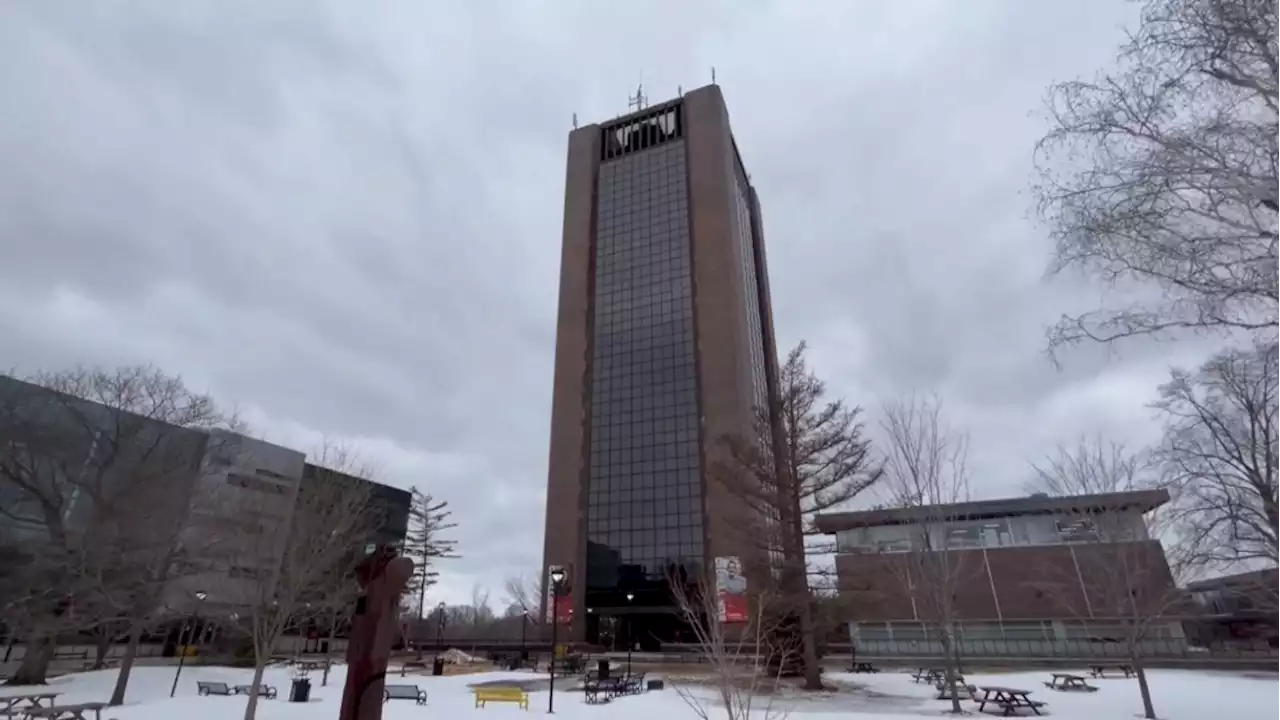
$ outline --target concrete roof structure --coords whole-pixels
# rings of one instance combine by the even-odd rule
[[[1138,509],[1145,513],[1167,503],[1171,497],[1165,489],[1130,491],[1067,496],[1032,495],[1024,497],[974,501],[954,504],[889,508],[879,508],[863,511],[819,514],[815,519],[815,526],[823,533],[830,534],[855,528],[916,523],[925,520],[974,520],[1018,516],[1082,513]]]

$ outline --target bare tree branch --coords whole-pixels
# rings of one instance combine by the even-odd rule
[[[1037,146],[1036,160],[1042,177],[1035,189],[1041,217],[1050,227],[1057,247],[1049,271],[1080,269],[1110,285],[1134,284],[1160,290],[1159,298],[1064,318],[1049,333],[1050,350],[1085,340],[1105,343],[1132,336],[1190,332],[1275,329],[1277,320],[1277,182],[1276,46],[1276,0],[1147,0],[1140,27],[1121,50],[1119,70],[1093,80],[1058,83],[1050,89],[1048,107],[1053,127]]]
[[[1156,456],[1175,501],[1176,517],[1190,544],[1193,559],[1200,566],[1218,569],[1240,562],[1262,561],[1274,566],[1278,562],[1277,539],[1280,534],[1280,512],[1277,505],[1278,426],[1277,421],[1277,346],[1273,337],[1246,350],[1231,349],[1218,354],[1194,373],[1175,369],[1169,382],[1160,388],[1161,398],[1156,404],[1166,422],[1165,436]]]
[[[1168,513],[1158,509],[1148,512],[1130,507],[1099,506],[1083,499],[1071,514],[1073,567],[1055,578],[1047,571],[1043,582],[1045,595],[1085,621],[1111,622],[1112,632],[1120,635],[1137,676],[1146,719],[1156,717],[1145,672],[1144,642],[1187,610],[1186,598],[1175,582],[1186,566],[1180,547],[1171,547],[1171,564],[1158,540],[1168,534]],[[1149,462],[1139,454],[1128,452],[1122,445],[1083,440],[1075,448],[1061,449],[1035,469],[1042,489],[1057,496],[1093,496],[1151,488],[1155,484]]]
[[[834,547],[817,539],[823,535],[813,526],[816,514],[846,507],[881,478],[881,469],[871,456],[869,441],[865,438],[859,407],[849,407],[841,400],[826,401],[827,387],[808,367],[805,360],[806,345],[802,343],[791,351],[778,373],[778,400],[769,407],[758,408],[752,436],[722,438],[723,455],[711,465],[711,477],[749,508],[748,518],[737,529],[743,541],[768,569],[754,572],[756,585],[768,585],[776,610],[785,607],[796,618],[802,644],[801,660],[808,690],[822,688],[811,576],[823,574],[810,568],[810,555],[833,553]]]
[[[969,499],[969,479],[967,467],[968,437],[951,430],[944,421],[940,399],[915,397],[885,405],[882,425],[886,444],[885,485],[890,495],[890,506],[911,509],[903,551],[884,555],[882,565],[912,604],[913,614],[936,634],[941,644],[952,713],[962,713],[958,691],[959,661],[956,637],[956,593],[979,569],[952,543],[951,524],[960,519],[956,505]]]

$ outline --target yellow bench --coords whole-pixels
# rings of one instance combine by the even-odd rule
[[[525,691],[517,687],[492,687],[488,688],[475,688],[475,707],[484,708],[486,702],[512,702],[517,703],[519,708],[528,710],[528,696]]]

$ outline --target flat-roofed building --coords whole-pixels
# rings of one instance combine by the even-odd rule
[[[962,655],[1097,655],[1115,650],[1115,643],[1129,636],[1129,616],[1115,600],[1118,564],[1124,564],[1131,595],[1147,603],[1161,619],[1147,625],[1142,637],[1155,651],[1185,644],[1174,599],[1178,594],[1160,541],[1150,535],[1144,516],[1170,500],[1164,490],[1137,491],[1058,497],[1044,495],[953,504],[825,514],[817,518],[818,529],[835,537],[837,552],[835,560],[840,589],[850,613],[849,634],[859,654],[923,655],[942,651],[925,596],[927,580],[914,570],[913,553],[950,552],[949,566],[955,568],[951,604]]]

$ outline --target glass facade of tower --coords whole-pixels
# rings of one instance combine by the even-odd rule
[[[673,565],[691,570],[701,565],[704,549],[698,438],[699,409],[695,354],[688,197],[685,144],[662,129],[662,138],[649,133],[643,140],[622,139],[609,148],[599,168],[595,246],[594,322],[591,368],[590,462],[587,505],[587,585],[589,590],[630,590],[661,580]]]

